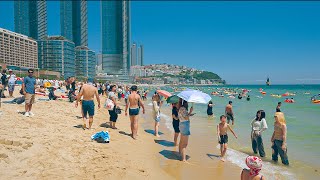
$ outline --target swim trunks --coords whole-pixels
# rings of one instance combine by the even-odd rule
[[[88,100],[90,101],[84,100],[82,100],[82,108],[84,116],[84,118],[85,116],[86,118],[88,113],[90,117],[94,116],[94,105],[95,107],[93,100]]]
[[[227,144],[228,142],[228,135],[227,134],[225,135],[220,135],[220,139],[219,144]]]
[[[131,116],[135,116],[139,114],[139,108],[132,108],[134,109],[129,108],[129,115]]]
[[[234,121],[234,118],[232,114],[227,113],[227,115],[226,113],[228,123],[231,121],[229,120]]]

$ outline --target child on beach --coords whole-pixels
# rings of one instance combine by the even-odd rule
[[[226,117],[225,115],[221,115],[220,117],[220,121],[221,121],[217,126],[217,132],[218,140],[220,145],[221,157],[221,161],[225,162],[224,156],[226,153],[227,149],[228,137],[227,133],[228,129],[230,130],[235,137],[236,139],[237,137],[237,136],[232,129],[229,124],[226,123]]]

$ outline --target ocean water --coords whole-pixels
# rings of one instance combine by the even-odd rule
[[[244,160],[247,156],[252,154],[250,135],[251,129],[250,124],[257,111],[261,109],[265,111],[268,128],[263,134],[263,142],[267,156],[263,158],[264,164],[263,174],[271,179],[320,179],[320,160],[320,155],[319,151],[320,147],[320,104],[313,104],[310,100],[311,97],[320,93],[320,85],[274,85],[270,86],[248,85],[233,86],[199,86],[195,87],[189,86],[184,88],[198,89],[209,94],[214,91],[222,90],[220,88],[229,88],[239,92],[243,89],[248,89],[251,100],[247,102],[246,98],[239,100],[238,98],[232,99],[227,96],[221,97],[212,95],[212,100],[215,105],[213,111],[216,117],[212,119],[208,119],[206,112],[207,105],[197,104],[194,106],[196,115],[191,118],[191,128],[192,138],[196,140],[201,140],[205,139],[214,143],[215,139],[210,138],[216,131],[216,126],[219,122],[219,116],[224,114],[225,107],[229,100],[233,101],[233,109],[235,116],[235,125],[232,127],[238,136],[236,140],[229,131],[229,149],[227,153],[227,161],[228,161],[240,167],[245,168]],[[278,102],[282,102],[281,110],[285,115],[287,123],[287,137],[288,155],[290,163],[289,167],[283,166],[279,156],[279,162],[275,163],[271,161],[271,144],[270,140],[273,132],[274,114]],[[163,124],[171,131],[173,131],[171,121],[170,106],[164,105],[162,113]],[[269,96],[272,94],[279,94],[281,95],[287,92],[294,93],[296,96],[288,96],[295,98],[295,103],[284,103],[285,97],[280,98]],[[161,88],[175,94],[179,92],[174,92],[173,87],[165,87]],[[261,87],[267,93],[263,96],[259,91]],[[211,147],[205,147],[206,151],[210,151]],[[192,151],[192,145],[190,145],[190,151]],[[149,88],[150,92],[154,90]],[[220,148],[218,146],[213,148]]]

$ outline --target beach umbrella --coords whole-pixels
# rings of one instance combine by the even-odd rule
[[[178,103],[179,101],[179,97],[176,95],[172,95],[174,96],[169,96],[171,97],[167,98],[167,103]]]
[[[177,96],[188,102],[195,103],[206,104],[212,99],[210,95],[207,94],[202,92],[203,91],[195,90],[187,89],[187,90],[180,92]]]
[[[162,96],[166,98],[170,97],[171,95],[172,97],[172,94],[164,90],[157,90],[157,93]]]

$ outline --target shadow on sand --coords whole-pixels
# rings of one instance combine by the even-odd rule
[[[144,131],[150,134],[154,135],[154,130],[148,129],[147,129]],[[163,135],[165,133],[163,133],[159,131],[159,135]]]
[[[83,125],[81,124],[73,126],[74,128],[78,128],[81,129],[79,128],[83,129]]]
[[[153,140],[156,141],[154,142],[163,146],[170,147],[174,147],[174,142],[169,141],[165,140]]]
[[[207,154],[207,155],[210,159],[219,158],[220,156],[219,155],[211,154]]]
[[[77,119],[82,119],[82,117],[80,116],[76,116]]]
[[[123,131],[119,131],[120,134],[125,135],[131,137],[131,134],[127,133]]]
[[[106,123],[102,123],[101,125],[100,123],[100,127],[111,128],[110,124]]]
[[[175,151],[163,150],[159,152],[161,155],[168,159],[172,160],[176,160],[180,161],[181,159],[180,154],[177,152]],[[186,158],[187,160],[190,159],[190,156],[187,155]]]

